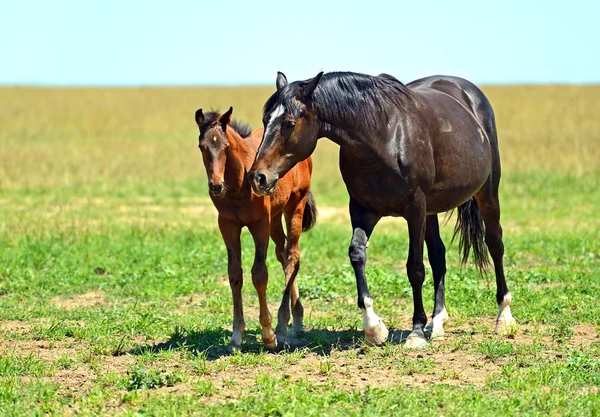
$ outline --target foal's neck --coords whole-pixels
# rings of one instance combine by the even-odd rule
[[[244,139],[234,130],[230,128],[227,128],[226,133],[231,147],[227,159],[225,171],[225,182],[229,190],[234,191],[239,191],[243,187],[247,170],[248,170],[252,163],[254,156]]]

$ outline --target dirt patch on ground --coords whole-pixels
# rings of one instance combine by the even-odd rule
[[[51,300],[54,305],[65,310],[71,310],[81,308],[85,308],[94,307],[100,305],[107,305],[107,303],[104,294],[100,292],[95,291],[82,294],[74,295],[62,298],[63,297],[55,297]]]
[[[573,330],[574,334],[570,341],[573,345],[577,347],[586,348],[590,347],[593,343],[599,341],[600,339],[598,335],[597,326],[590,324],[577,324],[573,326]]]
[[[24,333],[28,332],[33,328],[35,324],[31,322],[25,322],[18,320],[9,320],[0,322],[0,327],[4,332],[9,333]]]

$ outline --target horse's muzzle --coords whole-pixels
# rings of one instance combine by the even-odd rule
[[[275,190],[278,180],[278,178],[271,179],[270,182],[265,174],[259,172],[251,171],[247,174],[247,178],[254,192],[258,195],[271,195]]]
[[[209,182],[209,191],[212,195],[217,196],[218,196],[222,193],[224,188],[222,183],[220,184],[215,184],[214,182],[210,181]]]

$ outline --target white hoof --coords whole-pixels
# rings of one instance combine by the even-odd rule
[[[406,340],[405,344],[405,348],[410,349],[423,349],[427,347],[427,341],[422,337],[414,333],[411,333]]]
[[[518,333],[518,326],[515,320],[512,316],[508,317],[505,315],[496,321],[495,331],[497,335],[504,336],[512,336]]]
[[[364,329],[365,339],[366,343],[369,345],[379,346],[383,344],[387,340],[389,333],[388,329],[381,320],[377,325],[373,327]]]
[[[515,320],[512,316],[510,305],[511,305],[512,298],[510,293],[505,295],[505,296],[502,302],[499,306],[499,312],[497,317],[495,330],[496,334],[503,336],[510,336],[514,335],[518,332],[518,328],[517,324]]]
[[[449,317],[445,308],[441,312],[434,316],[431,323],[427,325],[426,330],[431,332],[430,338],[433,340],[443,340],[445,332],[444,329],[444,325],[448,320]]]

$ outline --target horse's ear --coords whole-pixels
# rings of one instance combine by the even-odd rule
[[[225,131],[227,126],[229,123],[231,119],[231,116],[233,111],[233,107],[231,105],[229,109],[225,114],[224,114],[220,117],[219,122],[221,124],[223,131]]]
[[[324,73],[322,70],[319,74],[310,80],[306,82],[306,83],[299,91],[301,99],[306,100],[310,99],[320,80]]]
[[[281,90],[283,88],[287,85],[288,85],[288,81],[286,77],[283,73],[278,71],[277,74],[276,82],[276,86],[277,90]]]
[[[195,114],[195,120],[199,127],[202,122],[203,122],[205,118],[203,114],[202,109],[198,109]]]

